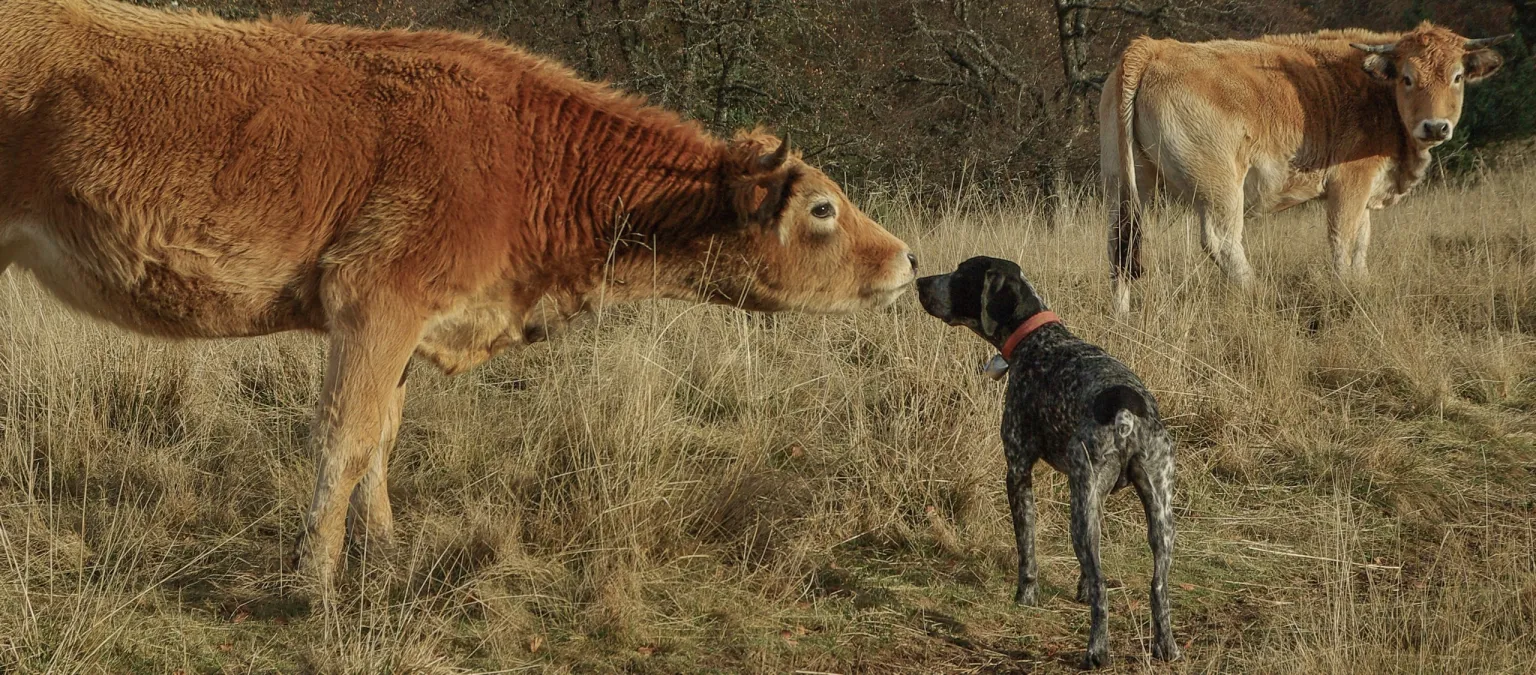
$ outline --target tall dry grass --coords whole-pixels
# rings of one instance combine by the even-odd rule
[[[1010,605],[1014,554],[1002,485],[999,385],[974,374],[988,352],[977,338],[925,317],[909,297],[892,310],[849,317],[757,316],[717,308],[654,302],[594,315],[555,342],[537,345],[454,380],[416,369],[390,483],[401,534],[395,551],[352,561],[340,607],[310,610],[296,599],[280,566],[312,484],[305,437],[320,375],[322,344],[305,336],[184,344],[143,339],[73,317],[15,270],[0,280],[0,671],[226,671],[423,672],[1021,672],[1069,670],[1086,636],[1087,611],[1070,600],[1076,577],[1062,477],[1040,467],[1042,607]],[[1175,670],[1206,672],[1526,672],[1536,660],[1536,407],[1536,254],[1531,229],[1536,171],[1493,176],[1477,186],[1428,188],[1377,217],[1370,281],[1346,288],[1328,276],[1319,209],[1251,221],[1248,238],[1260,285],[1251,296],[1228,291],[1177,212],[1155,218],[1149,240],[1152,275],[1136,289],[1142,306],[1128,324],[1109,319],[1102,219],[1091,198],[1070,205],[1054,229],[1029,204],[986,208],[962,194],[942,213],[922,212],[896,194],[868,195],[871,210],[912,244],[930,272],[980,253],[1016,259],[1073,329],[1125,359],[1156,391],[1179,444],[1174,620],[1187,657]],[[1125,492],[1112,498],[1105,529],[1113,653],[1121,670],[1149,668],[1148,556],[1138,502]]]

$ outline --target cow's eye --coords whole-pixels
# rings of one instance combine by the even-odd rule
[[[813,217],[820,219],[831,219],[835,214],[835,207],[829,202],[821,202],[814,205],[811,210]]]
[[[1413,80],[1411,76],[1405,75],[1402,78],[1402,82],[1405,87],[1411,88],[1413,85]]]
[[[1453,84],[1460,84],[1463,80],[1464,76],[1463,73],[1458,73],[1453,76]]]

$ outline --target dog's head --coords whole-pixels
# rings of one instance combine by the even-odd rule
[[[919,299],[925,311],[951,325],[967,327],[999,348],[1013,331],[1031,316],[1045,310],[1046,306],[1023,276],[1018,265],[1008,260],[979,256],[964,261],[951,273],[919,278],[916,283]]]

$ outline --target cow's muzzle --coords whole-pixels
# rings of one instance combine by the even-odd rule
[[[1447,119],[1428,119],[1420,122],[1414,131],[1414,135],[1419,142],[1436,144],[1442,143],[1450,139],[1453,133],[1453,124]]]

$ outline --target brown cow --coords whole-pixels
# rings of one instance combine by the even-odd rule
[[[729,304],[753,310],[843,311],[888,305],[912,283],[916,261],[907,247],[852,205],[837,184],[768,135],[752,132],[722,142],[675,115],[577,78],[565,68],[507,45],[449,32],[376,31],[287,20],[236,23],[196,13],[167,13],[108,0],[10,0],[0,4],[0,270],[15,262],[74,309],[148,335],[216,339],[302,329],[328,333],[331,347],[316,424],[317,484],[296,553],[302,571],[328,589],[347,533],[361,541],[388,541],[393,527],[386,489],[387,457],[399,423],[407,363],[414,352],[450,374],[478,365],[506,347],[528,341],[528,311],[547,296],[569,311],[613,301],[660,297]]]
[[[1252,276],[1241,239],[1245,212],[1273,212],[1326,196],[1329,239],[1336,272],[1363,275],[1370,232],[1368,211],[1395,203],[1422,179],[1430,160],[1430,149],[1449,139],[1460,116],[1465,84],[1480,81],[1501,68],[1502,57],[1486,47],[1510,36],[1471,40],[1426,22],[1411,32],[1383,34],[1354,29],[1302,35],[1265,36],[1255,41],[1223,40],[1195,43],[1139,38],[1128,47],[1106,82],[1100,102],[1101,166],[1110,223],[1109,251],[1114,283],[1114,309],[1121,315],[1130,309],[1128,282],[1140,276],[1141,188],[1162,185],[1175,197],[1193,202],[1199,216],[1203,246],[1231,280],[1246,286]]]

